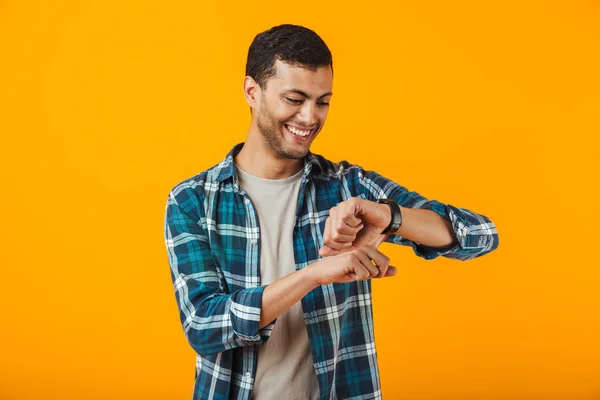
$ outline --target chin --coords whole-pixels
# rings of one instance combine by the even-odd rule
[[[300,159],[304,158],[307,154],[309,150],[308,149],[304,150],[296,150],[296,151],[289,149],[285,149],[284,151],[280,152],[279,151],[280,156],[291,159]]]

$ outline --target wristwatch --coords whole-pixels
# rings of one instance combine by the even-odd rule
[[[377,200],[377,203],[386,203],[390,207],[391,213],[391,220],[388,226],[384,230],[381,234],[391,234],[396,232],[400,227],[402,223],[402,214],[399,206],[394,200],[387,198],[381,198]]]

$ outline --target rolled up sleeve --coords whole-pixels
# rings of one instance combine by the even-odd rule
[[[450,222],[454,233],[457,239],[457,243],[445,248],[436,248],[423,245],[405,238],[399,235],[389,235],[385,241],[392,243],[411,246],[417,256],[430,260],[441,256],[465,261],[479,257],[489,253],[497,248],[499,244],[498,234],[494,223],[487,217],[464,208],[460,208],[434,200],[429,200],[416,192],[412,191],[373,171],[367,171],[358,166],[355,172],[360,194],[369,200],[376,201],[380,198],[389,198],[395,200],[400,206],[410,208],[428,209],[433,211]]]
[[[202,225],[200,216],[194,213],[203,207],[193,207],[194,211],[184,209],[177,201],[175,195],[171,191],[166,204],[164,224],[164,236],[173,284],[181,322],[187,339],[193,349],[200,355],[212,354],[249,344],[258,344],[266,342],[270,336],[275,321],[262,329],[259,328],[263,292],[266,286],[262,286],[238,290],[232,293],[227,292],[223,272],[214,263],[211,255],[209,240],[206,230]]]

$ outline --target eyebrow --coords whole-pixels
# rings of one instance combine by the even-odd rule
[[[310,98],[310,96],[308,94],[301,90],[297,89],[288,89],[290,90],[285,90],[284,93],[287,92],[293,92],[298,94],[306,98]],[[318,97],[318,99],[320,99],[324,97],[329,96],[333,94],[332,92],[328,92]]]

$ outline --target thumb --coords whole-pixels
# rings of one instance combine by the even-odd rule
[[[340,251],[338,250],[332,249],[331,247],[324,245],[324,246],[320,248],[319,253],[322,257],[326,257],[336,255],[340,253]]]
[[[384,276],[387,277],[391,276],[395,276],[397,273],[397,268],[395,267],[390,265],[387,270]]]

